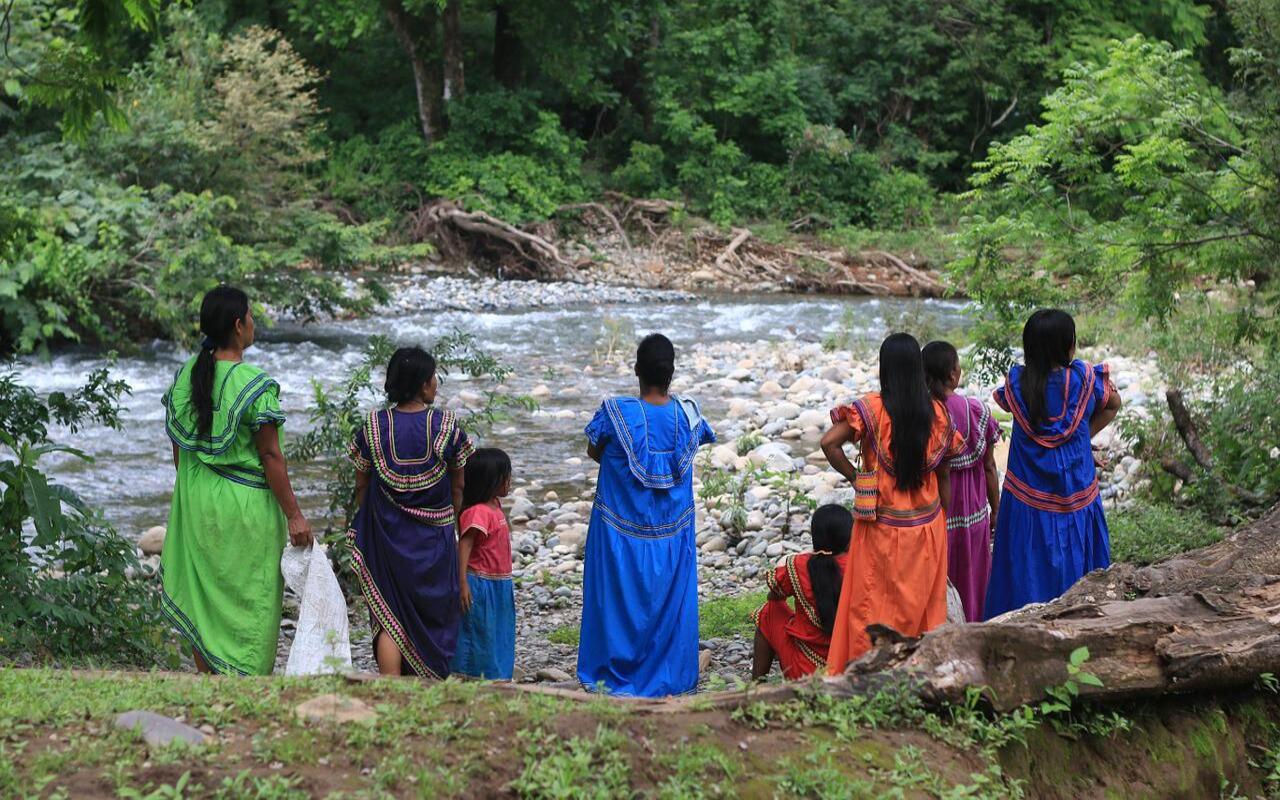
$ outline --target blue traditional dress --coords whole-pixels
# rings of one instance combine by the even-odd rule
[[[372,473],[365,498],[348,533],[348,542],[364,596],[369,605],[374,639],[385,630],[401,651],[405,671],[426,677],[446,678],[457,639],[460,615],[457,549],[450,471],[463,468],[473,448],[451,412],[433,409],[407,413],[392,409],[370,412],[351,447],[350,456],[359,471]]]
[[[984,609],[987,619],[1034,602],[1054,600],[1089,571],[1109,566],[1109,534],[1099,493],[1098,481],[1092,452],[1089,421],[1114,392],[1107,365],[1091,365],[1076,359],[1070,366],[1053,371],[1047,383],[1046,423],[1034,428],[1021,390],[1022,365],[1013,368],[1002,387],[993,394],[996,403],[1015,417],[1008,464],[1000,505],[990,579]]]
[[[584,687],[624,695],[651,697],[692,692],[698,680],[698,612],[694,498],[692,485],[694,456],[700,446],[716,440],[694,401],[673,397],[666,405],[653,405],[637,398],[606,399],[586,429],[589,442],[602,450],[598,482],[586,545],[582,620],[577,674]]]

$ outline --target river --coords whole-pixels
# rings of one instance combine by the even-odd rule
[[[395,310],[360,319],[259,327],[259,341],[246,357],[279,380],[290,433],[305,429],[313,379],[330,388],[358,364],[368,336],[381,333],[399,344],[425,344],[456,329],[472,332],[488,350],[515,368],[507,385],[519,394],[544,386],[551,390],[536,413],[523,413],[489,432],[487,441],[512,453],[519,483],[534,482],[546,487],[581,485],[582,425],[605,395],[633,390],[628,360],[637,337],[658,330],[670,336],[685,359],[701,345],[722,342],[820,341],[835,335],[865,344],[870,353],[889,328],[909,322],[940,331],[962,324],[960,304],[946,301],[779,295],[758,296],[726,295],[688,299],[665,297],[631,302],[577,303],[560,307],[527,307],[496,311],[434,311],[431,303],[392,304]],[[56,430],[55,437],[95,456],[88,464],[64,457],[50,463],[50,471],[105,514],[130,539],[150,526],[165,523],[173,478],[160,398],[188,352],[159,341],[117,361],[115,372],[133,391],[124,404],[122,432],[92,426],[74,434]],[[20,365],[20,379],[40,393],[75,389],[88,371],[104,363],[102,353],[71,349],[45,361],[29,360]],[[320,495],[326,464],[295,465],[294,483],[306,510],[316,512],[324,503]],[[472,384],[465,376],[448,375],[440,392],[444,403]],[[725,412],[725,399],[705,396],[704,409],[713,420]],[[399,285],[397,296],[422,294],[412,281]],[[523,288],[525,293],[542,291],[545,285]]]

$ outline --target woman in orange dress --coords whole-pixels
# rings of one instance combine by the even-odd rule
[[[878,623],[907,636],[917,636],[947,621],[947,534],[944,510],[951,497],[947,460],[961,453],[964,444],[943,404],[932,397],[927,386],[920,347],[915,337],[900,332],[885,339],[879,352],[880,390],[831,411],[833,426],[823,437],[822,448],[832,466],[853,483],[860,473],[875,472],[874,487],[859,486],[855,525],[828,657],[828,673],[836,676],[871,647],[866,627]],[[862,454],[862,470],[856,468],[842,449],[845,443],[857,443]]]

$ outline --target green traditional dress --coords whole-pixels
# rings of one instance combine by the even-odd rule
[[[269,486],[252,436],[264,424],[276,424],[281,431],[285,418],[278,401],[279,385],[261,369],[241,362],[216,361],[213,424],[209,436],[198,436],[190,379],[194,358],[182,365],[165,397],[167,433],[179,450],[177,475],[161,563],[163,613],[216,673],[270,674],[275,660],[280,625],[283,585],[279,562],[287,539],[286,521]]]

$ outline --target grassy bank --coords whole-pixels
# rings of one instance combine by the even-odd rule
[[[348,684],[336,679],[202,679],[186,676],[8,670],[0,674],[0,795],[7,797],[474,797],[601,798],[624,797],[1070,797],[1259,796],[1280,787],[1280,698],[1265,688],[1237,697],[1172,699],[1106,713],[1077,709],[1071,716],[1018,715],[992,718],[971,707],[931,711],[892,691],[854,700],[745,705],[736,711],[717,710],[696,699],[659,714],[605,699],[580,700],[451,681],[434,684],[411,680]],[[212,733],[203,748],[150,747],[135,733],[114,729],[113,715],[136,708],[160,712]],[[325,692],[359,699],[378,715],[370,722],[300,722],[294,707]]]

